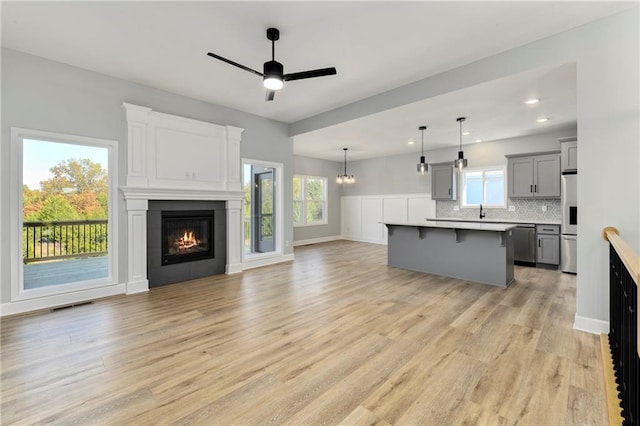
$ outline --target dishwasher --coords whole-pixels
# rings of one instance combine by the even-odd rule
[[[518,224],[515,229],[513,229],[514,255],[514,263],[518,265],[532,266],[536,266],[536,229],[535,224]]]

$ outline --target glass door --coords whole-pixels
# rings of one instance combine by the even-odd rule
[[[255,210],[254,217],[255,222],[254,227],[256,234],[254,239],[255,245],[255,252],[261,253],[274,251],[274,205],[273,170],[261,172],[256,172],[253,177],[255,183],[254,188],[254,197],[255,201],[254,206]]]
[[[245,259],[267,255],[280,254],[282,250],[281,245],[281,210],[282,206],[281,199],[281,189],[278,185],[278,179],[282,172],[282,168],[280,164],[253,160],[243,160],[243,186],[244,190],[243,227],[244,240],[243,249]]]

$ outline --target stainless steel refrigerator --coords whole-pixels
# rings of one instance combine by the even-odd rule
[[[576,254],[577,248],[577,171],[562,172],[562,210],[561,243],[561,262],[560,267],[563,272],[577,274],[577,258]]]

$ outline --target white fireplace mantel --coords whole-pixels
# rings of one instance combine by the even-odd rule
[[[128,263],[127,294],[148,291],[147,266],[147,213],[149,200],[214,200],[226,202],[227,221],[227,262],[225,270],[228,274],[242,272],[242,204],[240,144],[243,129],[231,126],[224,126],[156,112],[149,108],[123,103],[127,121],[127,185],[120,188],[126,202]]]

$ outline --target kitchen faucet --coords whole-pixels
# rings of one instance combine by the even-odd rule
[[[480,209],[479,218],[482,219],[484,218],[486,214],[483,210],[482,204],[480,204]]]

